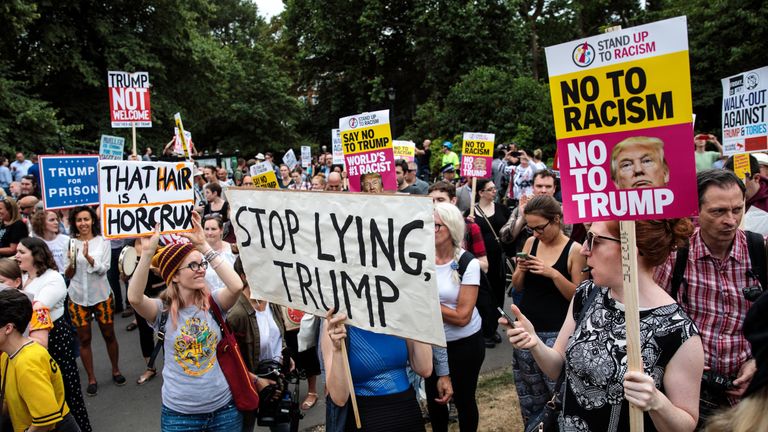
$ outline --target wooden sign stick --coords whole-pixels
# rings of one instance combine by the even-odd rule
[[[475,210],[476,192],[476,182],[477,178],[476,177],[472,177],[471,196],[471,201],[469,217],[474,217]]]
[[[352,380],[351,371],[349,363],[348,354],[346,343],[341,343],[342,350],[343,364],[345,372],[347,379],[348,386],[350,399],[352,404],[353,411],[355,419],[356,428],[359,429],[362,427],[358,408],[355,394],[354,389],[354,385]]]
[[[637,252],[635,226],[635,221],[620,221],[620,231],[622,258],[622,267],[624,286],[624,298],[626,329],[627,358],[629,371],[643,372],[643,361],[641,351],[638,292]],[[630,403],[629,407],[630,421],[630,432],[640,432],[644,430],[643,424],[644,420],[642,410]]]
[[[135,158],[137,155],[136,136],[136,130],[135,123],[132,123],[132,153]]]

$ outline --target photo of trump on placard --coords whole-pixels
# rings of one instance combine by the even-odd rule
[[[617,144],[612,150],[611,161],[611,177],[617,189],[635,189],[667,186],[669,179],[669,168],[664,155],[664,142],[656,137],[637,136],[625,139]]]

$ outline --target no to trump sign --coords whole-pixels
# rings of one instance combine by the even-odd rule
[[[226,192],[228,202],[233,203],[231,216],[243,265],[254,294],[274,303],[322,316],[331,308],[346,313],[350,324],[368,330],[412,339],[440,346],[446,346],[435,274],[435,257],[433,207],[430,197],[279,191],[266,189],[246,190],[230,190]]]
[[[722,80],[723,94],[722,124],[723,138],[723,152],[727,155],[738,153],[768,150],[768,120],[766,116],[766,93],[768,93],[768,67],[763,67],[726,78]]]
[[[633,220],[691,216],[697,212],[696,176],[693,151],[692,114],[686,21],[685,17],[679,17],[546,48],[563,194],[564,219],[568,223],[613,220]]]
[[[485,133],[471,133],[467,132],[463,136],[461,171],[460,175],[464,177],[490,178],[492,173],[491,169],[492,165],[493,150],[495,138],[495,134]]]
[[[108,78],[111,124],[113,128],[148,127],[152,127],[151,118],[149,85],[149,77],[147,72],[138,72],[132,73],[117,71],[108,71]]]
[[[44,208],[49,210],[67,208],[85,205],[99,205],[99,180],[97,171],[99,160],[99,155],[69,155],[67,156],[40,156],[40,163],[41,187]]]
[[[349,189],[353,192],[361,192],[361,176],[368,174],[377,174],[384,190],[397,190],[397,183],[394,168],[394,155],[389,120],[389,110],[384,110],[341,118],[339,124],[342,146],[349,179]]]
[[[154,228],[159,223],[161,233],[166,234],[190,231],[192,227],[191,217],[194,209],[193,169],[192,163],[176,163],[121,161],[102,161],[99,165],[99,182],[101,197],[101,222],[103,235],[108,238],[120,238],[152,235]]]
[[[279,187],[275,172],[269,162],[262,162],[252,165],[250,168],[250,173],[255,187],[262,188],[279,189]]]

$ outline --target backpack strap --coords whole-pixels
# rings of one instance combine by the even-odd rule
[[[680,285],[685,283],[687,287],[687,281],[685,281],[685,272],[687,267],[689,251],[688,247],[682,247],[677,249],[675,265],[673,270],[670,295],[677,303],[678,299],[678,293]],[[686,299],[685,293],[683,293],[683,298]]]
[[[163,345],[165,336],[165,329],[168,317],[168,310],[162,310],[161,313],[160,321],[157,333],[157,341],[147,364],[147,369],[155,369],[154,363]]]
[[[765,240],[761,234],[749,231],[745,231],[747,242],[748,252],[751,264],[751,268],[748,272],[748,276],[754,277],[759,280],[762,290],[765,291],[768,286],[768,275],[766,265],[766,251]]]
[[[465,250],[462,254],[459,260],[458,265],[458,272],[460,277],[463,278],[464,273],[466,270],[470,262],[475,258],[472,253]]]

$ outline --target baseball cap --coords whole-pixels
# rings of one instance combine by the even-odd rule
[[[449,141],[444,141],[442,145],[444,147],[448,148],[449,150],[452,149],[453,144]]]

